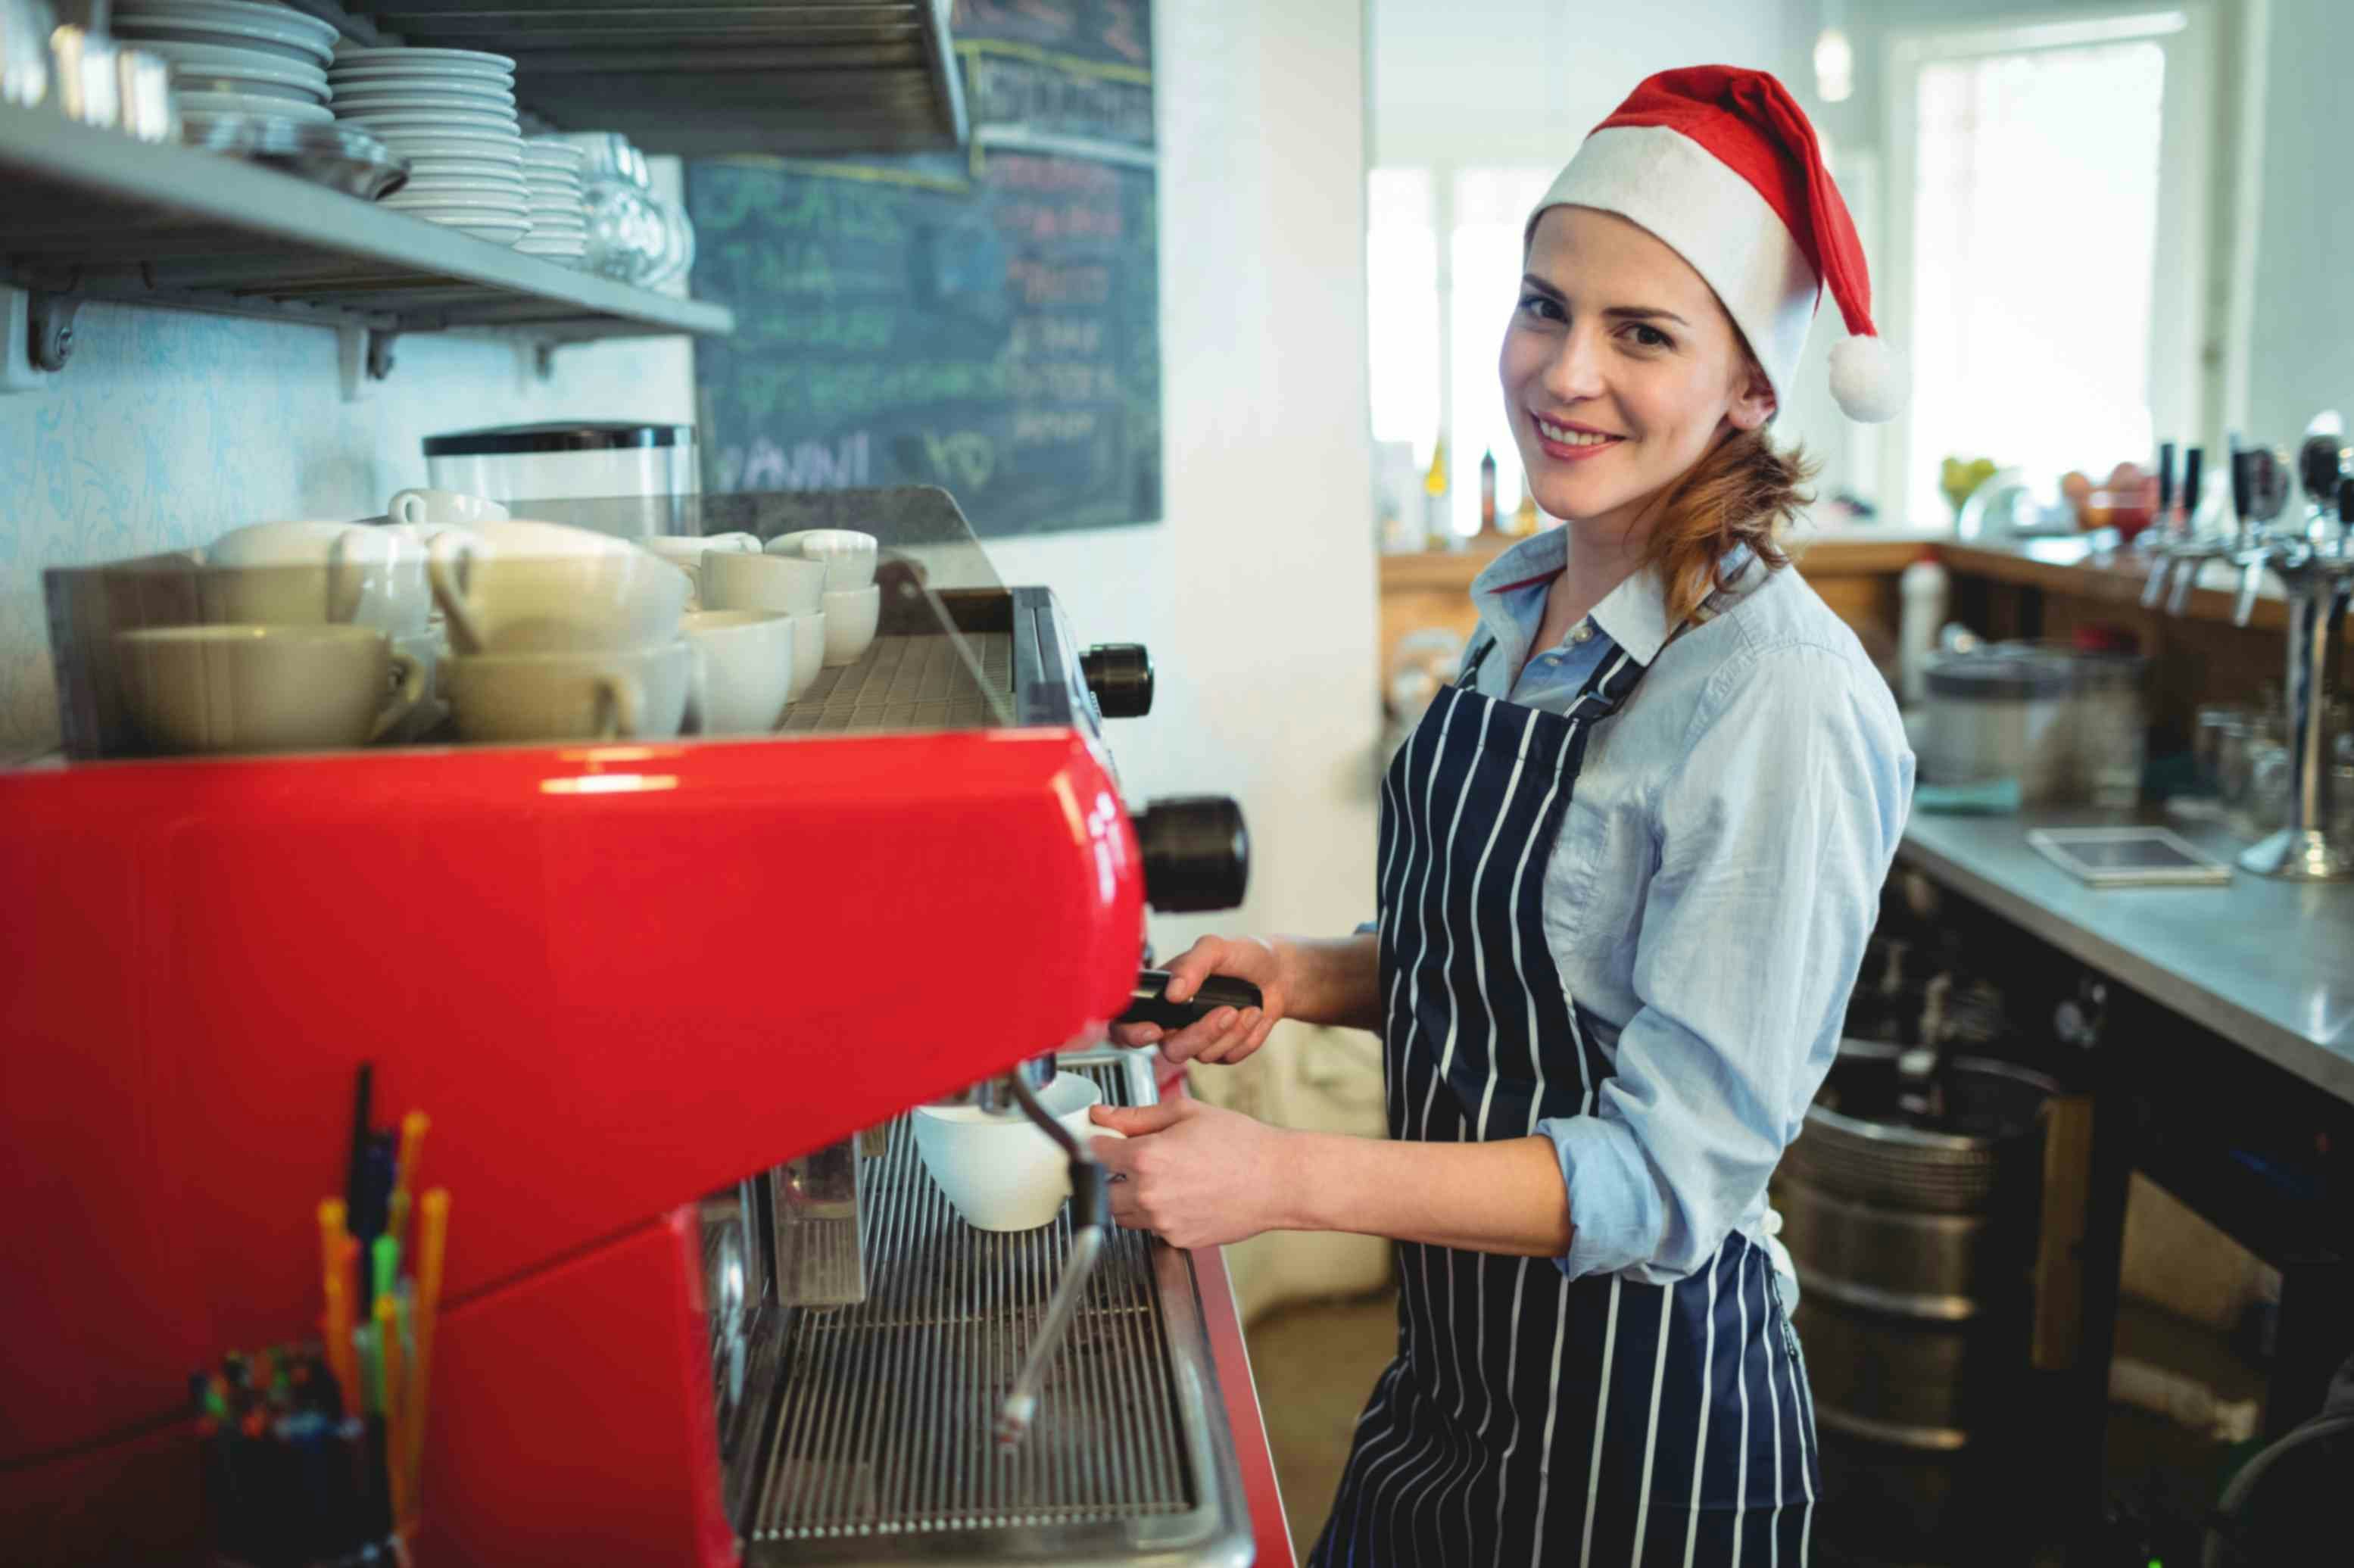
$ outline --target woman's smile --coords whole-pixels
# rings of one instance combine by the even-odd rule
[[[1551,461],[1574,463],[1586,461],[1625,440],[1626,437],[1595,429],[1575,421],[1551,420],[1533,413],[1530,417],[1535,428],[1539,450]]]

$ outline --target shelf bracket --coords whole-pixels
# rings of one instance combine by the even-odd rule
[[[50,375],[35,365],[29,320],[29,295],[24,290],[0,286],[0,394],[42,391],[48,386]]]
[[[531,361],[532,370],[537,380],[544,384],[553,380],[555,372],[555,357],[558,344],[553,340],[540,340],[531,345]]]
[[[69,287],[62,291],[31,291],[27,302],[28,354],[35,369],[51,373],[64,370],[70,359],[74,349],[76,317],[84,300]]]
[[[398,334],[390,329],[370,328],[367,333],[366,351],[366,371],[369,379],[379,382],[387,379],[395,365],[394,345]]]

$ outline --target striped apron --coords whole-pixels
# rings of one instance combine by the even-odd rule
[[[1488,1568],[1493,1564],[1807,1564],[1819,1476],[1810,1391],[1765,1247],[1734,1232],[1702,1270],[1669,1287],[1641,1285],[1616,1276],[1565,1280],[1554,1262],[1399,1243],[1399,1351],[1372,1393],[1310,1568]],[[1486,697],[1469,688],[1492,641],[1433,703],[1386,772],[1381,807],[1380,932],[1387,1118],[1392,1137],[1448,1142],[1530,1136],[1541,1119],[1592,1114],[1616,1056],[1567,991],[1543,927],[1543,877],[1594,726],[1618,711],[1646,670],[1621,652],[1604,661],[1564,715]]]

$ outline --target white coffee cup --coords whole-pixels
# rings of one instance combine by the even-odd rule
[[[429,696],[429,674],[414,656],[394,650],[385,633],[373,628],[331,623],[221,624],[142,629],[116,633],[114,643],[123,691],[137,725],[157,749],[175,752],[279,752],[358,747],[396,730]]]
[[[398,743],[415,742],[439,726],[451,712],[446,697],[444,673],[449,654],[445,628],[438,622],[418,630],[395,635],[390,641],[393,652],[413,659],[423,670],[425,696],[405,718],[387,733],[386,738]]]
[[[854,664],[875,641],[879,618],[880,587],[870,586],[861,588],[823,594],[822,601],[825,623],[823,662],[828,668]]]
[[[825,617],[822,613],[790,616],[793,630],[794,653],[792,701],[799,701],[811,689],[823,666]]]
[[[475,494],[445,489],[414,488],[398,492],[386,505],[388,521],[434,532],[448,525],[474,526],[484,522],[507,519],[511,514],[504,504]]]
[[[879,543],[874,535],[849,529],[811,529],[795,531],[775,536],[764,546],[770,553],[820,561],[827,567],[826,591],[838,592],[868,586],[874,582]]]
[[[792,618],[769,610],[705,610],[684,617],[684,635],[704,658],[703,682],[694,704],[700,733],[708,736],[769,733],[777,728],[792,694],[796,669]]]
[[[204,550],[205,572],[198,584],[204,620],[216,624],[289,624],[352,623],[395,634],[425,625],[430,611],[423,552],[411,534],[345,522],[273,521],[243,525],[222,535]]]
[[[684,641],[631,649],[456,655],[446,662],[446,677],[458,735],[470,742],[509,742],[666,738],[679,734],[693,683],[695,657]]]
[[[977,1229],[996,1232],[1029,1230],[1053,1222],[1070,1192],[1066,1154],[1018,1108],[1009,1113],[986,1112],[973,1107],[917,1106],[910,1118],[923,1165],[960,1215]],[[1096,1084],[1080,1074],[1060,1073],[1036,1097],[1055,1119],[1079,1139],[1122,1137],[1117,1131],[1092,1124],[1088,1112],[1103,1097]]]
[[[448,617],[452,651],[463,654],[608,651],[642,648],[673,641],[691,585],[680,572],[631,541],[545,521],[491,521],[470,532],[447,531],[435,537],[428,553],[428,572],[435,599]]]
[[[702,560],[704,602],[706,609],[753,609],[772,610],[796,616],[821,613],[826,570],[822,563],[771,554],[706,554]]]
[[[689,609],[699,609],[702,588],[702,563],[705,556],[716,552],[726,554],[758,553],[760,545],[756,536],[746,533],[732,533],[712,535],[652,535],[639,541],[645,548],[677,567],[688,577],[692,588]]]

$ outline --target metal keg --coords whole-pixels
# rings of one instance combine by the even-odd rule
[[[2059,1090],[2052,1079],[2009,1063],[1971,1055],[1940,1060],[1892,1044],[1848,1040],[1774,1180],[1774,1197],[1802,1286],[1797,1322],[1804,1340],[1822,1456],[1827,1545],[1843,1538],[1864,1558],[1886,1562],[1984,1561],[1985,1531],[2006,1512],[1990,1497],[2022,1448],[2006,1430],[2024,1412],[2045,1101]]]

